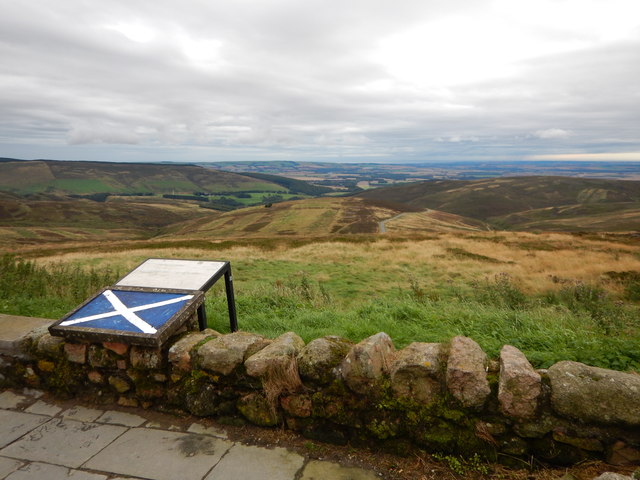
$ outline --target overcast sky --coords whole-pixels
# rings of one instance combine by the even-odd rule
[[[471,160],[576,159],[640,160],[640,0],[134,0],[0,0],[0,157],[133,161],[312,160],[325,161],[406,162]]]

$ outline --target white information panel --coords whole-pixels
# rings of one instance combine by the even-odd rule
[[[209,283],[225,266],[227,262],[170,259],[148,259],[119,281],[116,285],[120,287],[138,287],[191,290],[205,290],[210,287]]]

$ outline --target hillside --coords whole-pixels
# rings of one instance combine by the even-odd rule
[[[358,194],[360,198],[383,199],[417,208],[435,209],[491,223],[497,228],[518,229],[583,230],[608,230],[615,231],[640,229],[640,181],[607,180],[559,177],[510,177],[468,181],[442,180],[415,183],[369,190]]]
[[[370,201],[352,198],[316,198],[275,204],[267,208],[263,206],[247,208],[183,223],[172,235],[187,235],[193,237],[238,237],[294,235],[322,235],[352,233],[377,233],[380,220],[399,214],[401,210],[377,205]]]
[[[181,225],[168,228],[167,236],[186,236],[194,238],[221,238],[266,237],[293,235],[302,236],[327,236],[333,234],[377,234],[385,231],[391,233],[441,232],[456,230],[482,230],[487,229],[483,223],[455,215],[432,211],[424,212],[405,206],[388,202],[374,201],[351,197],[344,198],[327,197],[278,203],[266,209],[264,206],[247,208],[185,222]]]
[[[5,243],[21,244],[54,241],[118,238],[148,238],[158,233],[160,228],[211,213],[192,202],[182,202],[154,197],[109,197],[106,201],[102,202],[51,194],[37,194],[25,196],[0,192],[0,244]]]
[[[267,192],[287,191],[284,187],[268,180],[252,178],[239,174],[205,168],[193,165],[92,162],[38,160],[30,161],[19,160],[0,162],[0,191],[22,194],[43,193],[80,194],[89,194],[109,192],[122,194],[145,193],[163,194],[180,193],[191,194],[195,192],[220,193],[256,191]]]

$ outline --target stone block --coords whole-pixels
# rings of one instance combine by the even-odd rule
[[[125,355],[128,351],[129,349],[129,345],[123,343],[115,342],[103,342],[102,344],[104,348],[113,352],[121,356]]]
[[[508,416],[520,420],[532,418],[538,409],[538,402],[542,389],[541,376],[533,368],[522,352],[512,346],[504,345],[500,353],[500,370],[498,398],[502,412]]]
[[[357,393],[365,394],[375,387],[377,383],[384,374],[388,373],[392,358],[395,348],[391,339],[386,333],[381,332],[365,339],[353,346],[341,364],[340,368],[342,377],[349,388]]]
[[[93,344],[88,347],[88,360],[89,364],[93,367],[104,367],[111,368],[116,366],[116,359],[110,352],[106,350],[102,347],[98,345]]]
[[[55,368],[55,364],[51,361],[47,360],[40,360],[37,362],[38,368],[41,372],[49,372],[47,373],[53,372]]]
[[[475,408],[482,408],[490,393],[490,389],[486,372],[488,360],[486,355],[475,341],[467,337],[458,336],[453,338],[451,342],[446,372],[446,378],[448,390],[464,407]]]
[[[139,406],[139,401],[135,398],[131,398],[124,396],[120,396],[118,399],[117,404],[120,406],[126,407],[135,408]]]
[[[286,412],[290,415],[301,418],[306,418],[311,416],[313,407],[311,396],[304,394],[300,395],[293,395],[282,397],[280,401],[283,409]]]
[[[593,479],[596,480],[633,480],[633,477],[611,472],[606,472],[595,478]]]
[[[607,463],[614,465],[626,466],[633,465],[640,465],[640,447],[630,445],[622,441],[617,441],[607,449],[606,458]]]
[[[49,334],[50,333],[46,333],[38,339],[37,346],[37,352],[46,355],[50,357],[54,357],[58,356],[61,352],[64,344],[64,339],[60,337],[55,337]]]
[[[429,404],[434,401],[437,396],[442,393],[442,346],[438,343],[426,343],[414,342],[396,353],[395,358],[390,368],[391,387],[398,396],[412,399],[425,404]]]
[[[347,354],[353,345],[353,342],[336,336],[326,336],[310,341],[300,352],[297,358],[300,375],[304,379],[310,380],[322,384],[329,383],[337,377],[336,369],[344,359]]]
[[[132,346],[130,352],[130,357],[131,365],[136,368],[153,369],[162,367],[162,354],[159,349],[142,347],[138,346]]]
[[[104,379],[103,375],[99,372],[95,370],[91,370],[87,375],[88,378],[91,383],[98,384],[102,384],[104,380]]]
[[[116,376],[110,376],[108,379],[108,383],[119,393],[123,393],[128,391],[131,387],[129,383],[124,379],[120,377]]]
[[[239,399],[236,406],[239,412],[248,420],[255,425],[267,427],[277,425],[280,419],[265,397],[261,393],[253,392]]]
[[[278,368],[283,369],[290,364],[292,358],[296,357],[299,352],[304,346],[304,341],[296,334],[292,332],[287,332],[277,338],[263,349],[249,357],[244,363],[248,375],[255,377],[261,377],[265,375],[270,368]]]
[[[549,368],[548,374],[551,385],[551,403],[554,410],[561,415],[584,422],[593,422],[606,425],[624,425],[636,428],[640,426],[640,376],[586,365],[578,362],[568,361],[562,361]]]
[[[34,343],[37,344],[38,339],[43,335],[47,333],[47,328],[54,320],[48,319],[0,314],[0,354],[5,354],[13,356],[23,356]]]
[[[270,341],[259,335],[246,332],[235,332],[230,334],[221,336],[209,341],[199,348],[197,354],[197,360],[202,369],[219,374],[228,375],[244,362],[250,356],[268,345]]]
[[[74,363],[84,364],[86,362],[87,344],[81,343],[68,343],[68,342],[64,344],[64,350],[67,360]]]
[[[174,368],[180,371],[185,372],[192,369],[192,358],[193,360],[192,350],[197,344],[208,338],[220,337],[219,333],[211,329],[207,329],[201,332],[187,334],[170,347],[168,353],[168,359]]]

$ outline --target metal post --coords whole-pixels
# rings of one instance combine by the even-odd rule
[[[233,285],[233,278],[231,273],[231,269],[230,264],[224,274],[225,278],[225,284],[228,307],[230,323],[230,328],[231,332],[236,332],[238,328],[236,312]]]
[[[197,310],[198,322],[200,331],[201,331],[207,328],[206,310],[204,301],[204,297],[203,299],[203,303],[199,306]]]

